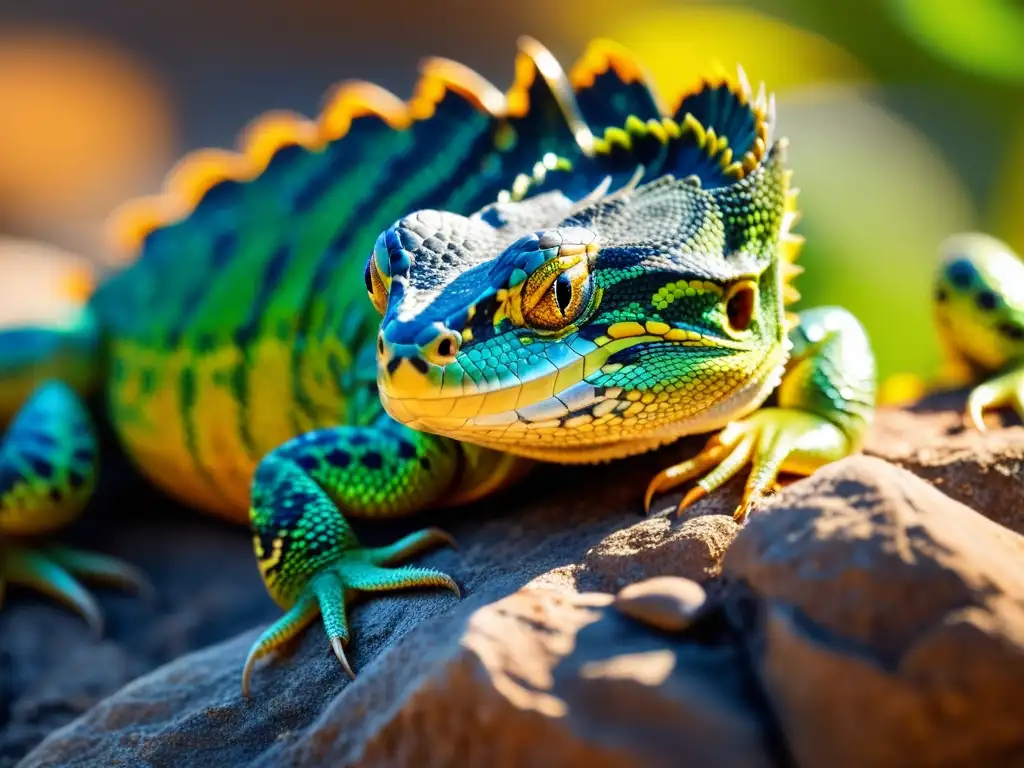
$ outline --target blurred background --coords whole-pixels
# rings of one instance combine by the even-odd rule
[[[763,80],[777,94],[780,130],[791,139],[790,155],[804,213],[803,305],[843,303],[863,319],[876,346],[883,378],[896,377],[890,394],[907,393],[900,375],[932,376],[940,363],[930,316],[930,280],[940,239],[967,228],[990,231],[1024,253],[1024,13],[1021,0],[764,0],[701,2],[678,0],[521,0],[494,2],[463,0],[343,2],[339,0],[96,0],[92,2],[3,0],[0,4],[0,236],[34,239],[102,263],[107,255],[104,224],[109,212],[126,198],[154,192],[181,153],[202,146],[231,147],[244,123],[269,108],[286,108],[315,116],[325,90],[343,78],[371,79],[405,98],[410,96],[420,58],[436,54],[465,62],[503,89],[510,84],[516,36],[528,33],[547,45],[567,70],[592,36],[608,36],[638,52],[668,99],[718,64],[732,71],[741,62],[753,82]],[[27,250],[0,265],[0,282],[13,287],[16,268],[36,257]]]

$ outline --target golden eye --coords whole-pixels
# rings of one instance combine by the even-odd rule
[[[739,333],[748,330],[753,320],[757,304],[757,285],[753,281],[745,280],[732,285],[727,292],[725,300],[725,309],[730,331]]]
[[[376,256],[371,254],[367,261],[364,273],[364,282],[370,299],[373,305],[382,316],[387,308],[388,291],[382,279],[376,264]]]
[[[576,320],[588,303],[591,285],[588,264],[585,256],[574,255],[555,258],[545,263],[528,278],[523,289],[522,316],[530,326],[542,330],[556,331],[564,328]]]

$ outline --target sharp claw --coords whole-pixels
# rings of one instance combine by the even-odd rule
[[[80,610],[80,614],[82,615],[96,640],[102,640],[104,635],[104,619],[98,608],[87,610]]]
[[[448,585],[451,591],[455,594],[458,599],[462,599],[462,594],[460,588],[454,579],[450,579],[450,583]]]
[[[684,497],[679,503],[674,513],[677,518],[681,516],[685,509],[686,509],[699,500],[707,495],[707,491],[701,486],[694,486]]]
[[[702,451],[694,457],[669,467],[659,472],[649,483],[645,492],[644,503],[644,510],[646,515],[650,515],[650,509],[653,498],[657,493],[670,490],[688,481],[713,465],[727,451],[727,446],[722,443],[717,435],[710,439]]]
[[[649,517],[652,500],[658,489],[657,482],[663,473],[659,473],[655,478],[650,481],[645,492],[644,501],[644,515]]]
[[[987,428],[983,419],[983,412],[982,408],[971,405],[965,413],[964,417],[969,426],[980,432],[986,432]]]
[[[251,677],[257,656],[254,653],[250,652],[243,669],[241,686],[243,698],[250,699],[250,691]]]
[[[132,592],[147,605],[152,606],[156,600],[156,589],[145,575],[137,569],[124,565],[122,572],[114,579],[109,582]]]
[[[430,530],[433,537],[438,541],[446,545],[455,550],[459,549],[456,539],[452,535],[440,528],[431,528]]]
[[[344,652],[343,641],[341,637],[333,637],[331,640],[331,646],[335,655],[343,669],[353,681],[355,679],[355,675],[348,661]]]
[[[124,565],[118,581],[120,585],[134,592],[139,598],[145,602],[150,603],[154,602],[156,598],[156,591],[154,587],[147,577],[139,570],[130,566]]]
[[[733,520],[740,525],[744,524],[744,523],[749,516],[750,511],[755,501],[752,499],[745,501],[739,505],[737,507],[733,514]]]
[[[156,590],[141,570],[119,559],[92,552],[64,547],[51,547],[40,552],[81,582],[90,582],[110,586],[133,593],[151,606],[156,598]]]
[[[683,478],[677,482],[678,478],[684,474],[683,470],[694,466],[701,456],[699,455],[693,459],[669,467],[659,472],[649,483],[645,492],[644,501],[645,514],[649,516],[651,504],[655,495],[661,491],[670,489],[681,482],[685,482],[687,478]]]
[[[153,607],[157,600],[157,593],[155,588],[149,580],[144,577],[136,586],[137,596],[149,607]]]

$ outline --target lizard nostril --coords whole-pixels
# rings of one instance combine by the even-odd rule
[[[461,346],[461,338],[459,334],[449,330],[444,330],[424,351],[424,356],[433,363],[437,365],[445,365],[453,361]]]

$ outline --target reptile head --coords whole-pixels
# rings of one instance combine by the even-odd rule
[[[366,288],[382,319],[378,340],[378,384],[384,406],[393,417],[411,427],[539,459],[591,461],[645,451],[684,434],[710,431],[756,408],[777,385],[788,352],[785,305],[796,240],[787,233],[795,215],[782,141],[765,145],[766,131],[743,167],[729,162],[733,154],[692,119],[634,122],[618,131],[629,140],[624,145],[611,130],[593,154],[569,169],[539,174],[544,180],[469,217],[432,209],[409,214],[380,235],[365,268]],[[699,164],[711,157],[715,171],[691,173],[693,144],[697,143]]]
[[[1024,358],[1024,263],[1005,242],[981,232],[966,232],[950,236],[939,245],[940,261],[934,284],[934,314],[940,336],[971,364],[983,370],[998,371],[1012,361]]]

